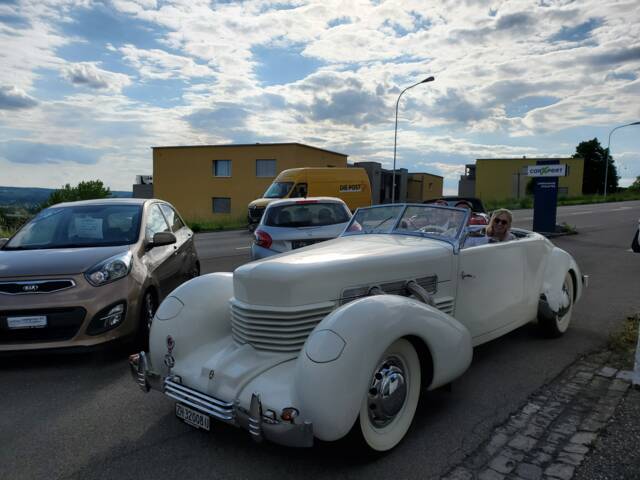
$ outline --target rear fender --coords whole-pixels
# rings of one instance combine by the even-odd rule
[[[219,272],[194,278],[184,283],[174,290],[160,305],[154,317],[150,332],[149,349],[151,367],[156,373],[167,374],[168,369],[165,363],[165,356],[169,353],[167,337],[171,336],[174,344],[171,353],[175,361],[183,358],[206,343],[210,344],[231,334],[231,327],[229,301],[233,294],[233,273]]]
[[[433,362],[433,378],[428,388],[432,389],[445,384],[462,374],[469,366],[472,356],[471,337],[467,329],[453,318],[430,306],[410,298],[393,295],[377,295],[352,302],[339,308],[326,317],[313,331],[298,359],[294,372],[295,395],[306,418],[314,423],[314,436],[330,442],[347,434],[357,417],[363,397],[368,388],[371,375],[384,351],[397,339],[405,337],[417,337],[425,343],[430,352]]]

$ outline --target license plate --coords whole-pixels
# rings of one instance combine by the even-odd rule
[[[304,247],[312,244],[315,242],[312,240],[294,240],[290,243],[292,244],[292,249],[296,249]]]
[[[47,326],[47,316],[17,316],[15,317],[7,317],[7,324],[9,329],[20,329],[39,328],[43,328]]]
[[[188,424],[194,427],[202,429],[208,431],[210,430],[210,419],[207,415],[203,414],[184,405],[177,403],[175,411],[177,417],[182,419]]]

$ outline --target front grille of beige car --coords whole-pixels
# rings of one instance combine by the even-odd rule
[[[232,334],[236,342],[240,344],[249,344],[259,350],[282,352],[297,352],[302,348],[308,336],[320,321],[326,317],[336,306],[334,302],[329,302],[308,306],[282,308],[248,305],[233,299],[230,303],[232,322]]]

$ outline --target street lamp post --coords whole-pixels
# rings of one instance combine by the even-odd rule
[[[608,167],[608,160],[610,152],[610,142],[613,132],[624,127],[636,125],[640,125],[640,121],[634,122],[616,127],[610,131],[608,138],[608,142],[606,150],[605,165],[604,188],[604,196],[606,199],[607,191]]]
[[[391,203],[395,203],[396,177],[396,154],[397,138],[398,116],[398,112],[399,102],[402,95],[408,90],[418,85],[429,82],[434,81],[434,76],[429,76],[423,80],[405,88],[399,95],[396,103],[395,116],[394,146],[393,163],[392,186],[392,199]]]

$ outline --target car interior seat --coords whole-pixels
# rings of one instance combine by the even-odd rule
[[[321,208],[318,213],[318,219],[320,224],[328,225],[331,224],[335,223],[335,220],[333,215],[331,211],[327,208]]]
[[[295,223],[299,226],[305,226],[311,224],[312,216],[310,210],[307,208],[301,208],[295,211]]]
[[[292,218],[291,213],[287,210],[282,210],[278,215],[277,220],[277,224],[281,226],[287,226],[291,224],[292,222]]]

